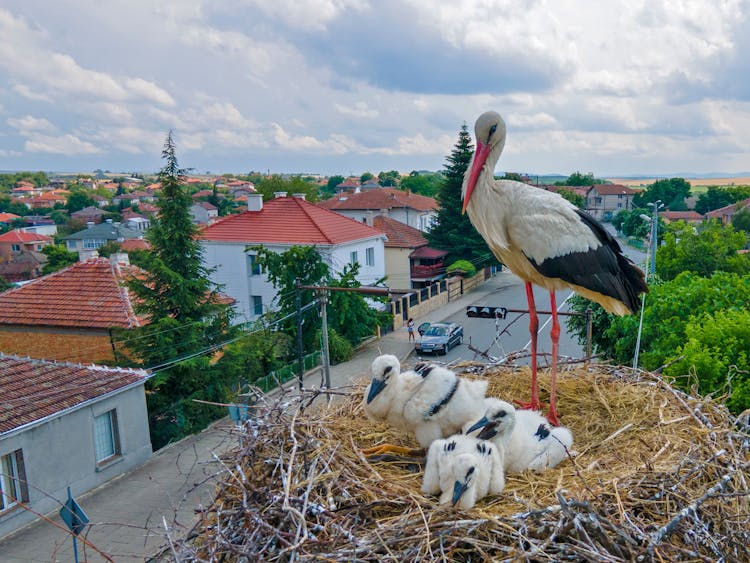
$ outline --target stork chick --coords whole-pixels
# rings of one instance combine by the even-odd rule
[[[464,424],[472,419],[483,403],[488,384],[488,381],[464,379],[458,376],[451,370],[437,365],[429,365],[422,368],[419,373],[422,377],[423,381],[414,391],[404,406],[403,415],[406,423],[422,447],[427,448],[434,441],[458,433]]]
[[[488,494],[496,494],[502,491],[505,483],[502,465],[498,450],[489,442],[462,435],[457,435],[433,441],[429,448],[426,461],[422,490],[425,494],[440,494],[440,505],[449,503],[462,509],[470,509],[482,498]]]
[[[536,411],[514,409],[509,403],[495,398],[485,398],[485,416],[464,430],[466,434],[489,440],[501,449],[505,473],[520,473],[528,469],[540,472],[558,465],[566,456],[566,449],[572,448],[573,436],[569,429],[562,427],[552,427],[542,414]]]

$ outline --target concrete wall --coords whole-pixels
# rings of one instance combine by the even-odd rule
[[[66,487],[70,485],[73,496],[78,496],[141,464],[149,458],[152,452],[149,434],[144,387],[140,385],[21,432],[0,438],[0,455],[6,455],[18,449],[22,449],[29,494],[29,504],[35,511],[43,514],[60,509],[58,501],[66,500]],[[95,458],[93,427],[93,418],[112,409],[116,409],[121,455],[98,465]],[[16,506],[0,514],[0,537],[6,535],[19,527],[36,519],[35,515]]]
[[[98,363],[111,364],[114,360],[114,355],[108,331],[104,330],[100,331],[45,327],[35,328],[29,327],[0,325],[0,351],[10,354],[42,359],[68,361],[80,363]]]

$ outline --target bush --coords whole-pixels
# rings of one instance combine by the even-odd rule
[[[329,328],[328,332],[329,338],[329,357],[332,364],[336,364],[347,361],[353,356],[354,348],[350,342],[345,338],[337,333],[334,329]],[[318,334],[322,335],[321,330]]]
[[[446,268],[446,273],[450,275],[459,275],[463,277],[473,277],[477,271],[475,266],[470,262],[466,260],[457,260]]]

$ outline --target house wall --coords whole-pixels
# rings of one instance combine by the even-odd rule
[[[46,327],[42,328],[26,327],[18,325],[0,325],[0,352],[41,359],[67,361],[82,363],[95,363],[112,364],[115,360],[108,330],[100,331]]]
[[[387,216],[395,220],[422,231],[429,231],[436,216],[436,213],[432,211],[420,211],[410,208],[393,208],[388,211]],[[360,222],[365,222],[369,212],[380,215],[380,210],[344,210],[334,209],[335,212]]]
[[[269,282],[266,274],[252,275],[248,257],[253,252],[246,252],[245,248],[254,243],[228,243],[203,240],[201,244],[204,250],[204,262],[207,267],[215,269],[210,276],[211,281],[222,286],[222,292],[235,300],[236,323],[250,322],[259,317],[254,312],[251,296],[261,296],[264,312],[274,308],[277,294],[276,288]],[[362,285],[370,285],[385,275],[385,262],[383,237],[373,238],[330,247],[318,247],[319,252],[334,274],[339,274],[350,261],[351,251],[357,251],[360,268],[358,279]],[[370,247],[374,248],[375,256],[375,266],[366,266],[366,249]],[[274,252],[281,253],[289,249],[290,245],[266,245],[266,248]]]
[[[621,210],[632,210],[632,203],[633,195],[625,194],[620,194],[602,195],[594,188],[592,188],[587,198],[587,210],[594,218],[602,220],[607,215],[613,216]],[[597,198],[601,199],[597,203]]]
[[[78,496],[143,463],[150,457],[152,451],[149,434],[144,385],[139,385],[29,429],[0,438],[0,456],[8,454],[18,449],[22,449],[31,508],[41,514],[59,510],[60,504],[67,496],[66,487],[70,485],[73,496]],[[115,408],[116,413],[121,455],[103,464],[96,464],[93,431],[93,418]],[[14,507],[0,514],[0,538],[36,519],[35,515],[18,507]]]
[[[385,256],[385,270],[387,277],[386,285],[392,288],[403,289],[408,289],[412,288],[411,281],[409,254],[414,250],[410,248],[396,248],[386,247],[384,252]]]

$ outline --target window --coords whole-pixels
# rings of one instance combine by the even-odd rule
[[[252,303],[253,309],[253,313],[256,315],[263,315],[263,305],[261,296],[251,296]]]
[[[102,239],[83,239],[83,249],[97,249],[105,244],[106,241]]]
[[[101,463],[115,456],[120,455],[120,448],[118,431],[117,426],[117,418],[115,410],[110,410],[98,416],[94,417],[94,435],[96,462]]]
[[[248,270],[251,276],[260,275],[261,271],[260,265],[257,260],[257,255],[248,255],[247,258]]]
[[[356,251],[354,251],[350,253],[350,262],[351,264],[355,264],[358,263],[358,252]]]
[[[28,487],[26,482],[25,469],[22,452],[20,449],[8,454],[0,457],[0,511],[8,509],[14,506],[19,502],[28,502]]]
[[[375,256],[374,247],[370,247],[366,249],[366,265],[369,266],[374,266],[375,264]]]
[[[11,247],[12,251],[16,252],[20,252],[21,250],[21,245],[19,244],[12,244]]]

